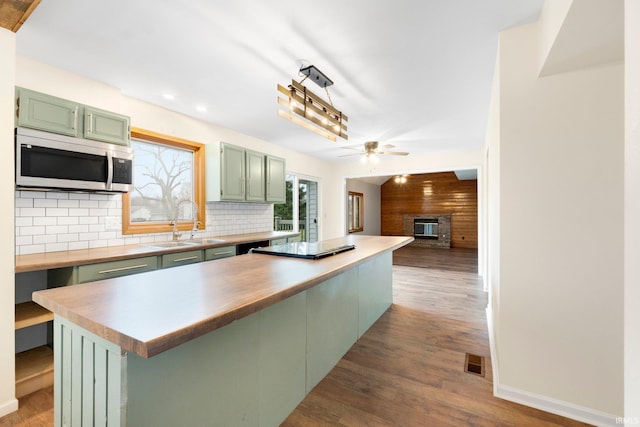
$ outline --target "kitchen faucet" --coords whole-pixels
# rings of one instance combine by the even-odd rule
[[[190,235],[190,239],[194,239],[194,234],[198,229],[198,222],[199,224],[198,218],[199,208],[197,204],[193,201],[188,199],[183,199],[177,203],[174,216],[172,223],[173,227],[172,236],[172,241],[177,241],[181,235],[178,231],[177,224],[179,213],[179,208],[182,203],[187,202],[191,203],[195,207],[195,211],[193,217],[194,222],[193,223],[193,227]]]

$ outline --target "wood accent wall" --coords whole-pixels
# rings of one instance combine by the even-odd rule
[[[451,247],[466,248],[478,248],[477,180],[458,180],[454,172],[409,175],[405,184],[396,183],[391,178],[381,186],[381,235],[403,235],[403,215],[412,215],[421,213],[430,214],[451,214]]]

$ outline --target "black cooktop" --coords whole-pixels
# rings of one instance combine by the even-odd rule
[[[335,244],[330,244],[326,242],[316,242],[312,243],[306,242],[294,242],[290,243],[277,245],[266,247],[252,249],[251,252],[272,255],[290,257],[309,259],[319,259],[338,254],[339,253],[354,249],[356,245],[343,245],[335,246]]]

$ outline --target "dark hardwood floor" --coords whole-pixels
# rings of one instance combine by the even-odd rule
[[[478,273],[477,259],[478,261],[477,249],[459,248],[444,249],[442,248],[424,248],[407,245],[393,252],[393,261],[394,265],[398,265],[454,271],[473,273]]]
[[[329,374],[307,396],[283,424],[287,427],[300,426],[567,426],[585,426],[578,422],[493,397],[491,364],[485,310],[487,299],[477,272],[477,251],[463,249],[426,249],[422,260],[412,260],[421,268],[393,265],[394,303],[390,308],[349,351]],[[465,352],[485,357],[485,377],[464,372]],[[421,248],[404,248],[394,254],[394,261],[406,262],[408,256],[419,256]]]
[[[320,382],[285,421],[282,426],[417,426],[584,426],[584,424],[493,397],[491,365],[485,311],[487,296],[476,273],[467,271],[477,267],[477,259],[467,250],[427,250],[425,257],[434,267],[422,268],[393,265],[394,304],[349,351],[327,377]],[[20,399],[20,411],[0,419],[0,426],[51,426],[53,417],[53,394],[50,387]],[[464,372],[465,352],[485,357],[485,376]],[[437,253],[448,257],[438,260],[434,259]]]

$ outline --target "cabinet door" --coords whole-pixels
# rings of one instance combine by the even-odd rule
[[[194,263],[203,262],[203,250],[195,250],[193,251],[166,254],[162,256],[162,268],[172,267]]]
[[[130,138],[129,117],[91,107],[85,107],[84,112],[84,138],[127,146],[130,146]]]
[[[222,144],[221,153],[221,200],[232,201],[245,201],[245,156],[244,149],[228,144]]]
[[[277,239],[273,239],[270,241],[270,245],[272,246],[276,245],[285,244],[287,243],[287,238],[279,238]]]
[[[247,150],[245,158],[246,160],[246,200],[250,201],[265,202],[265,154]]]
[[[232,245],[233,246],[226,246],[213,248],[209,248],[205,250],[205,261],[214,260],[229,257],[236,256],[236,246]]]
[[[279,203],[286,203],[285,160],[281,158],[270,156],[266,156],[266,200],[270,202]]]
[[[81,113],[79,104],[63,99],[20,88],[16,88],[16,106],[17,126],[31,128],[76,137],[78,136],[78,114]]]

